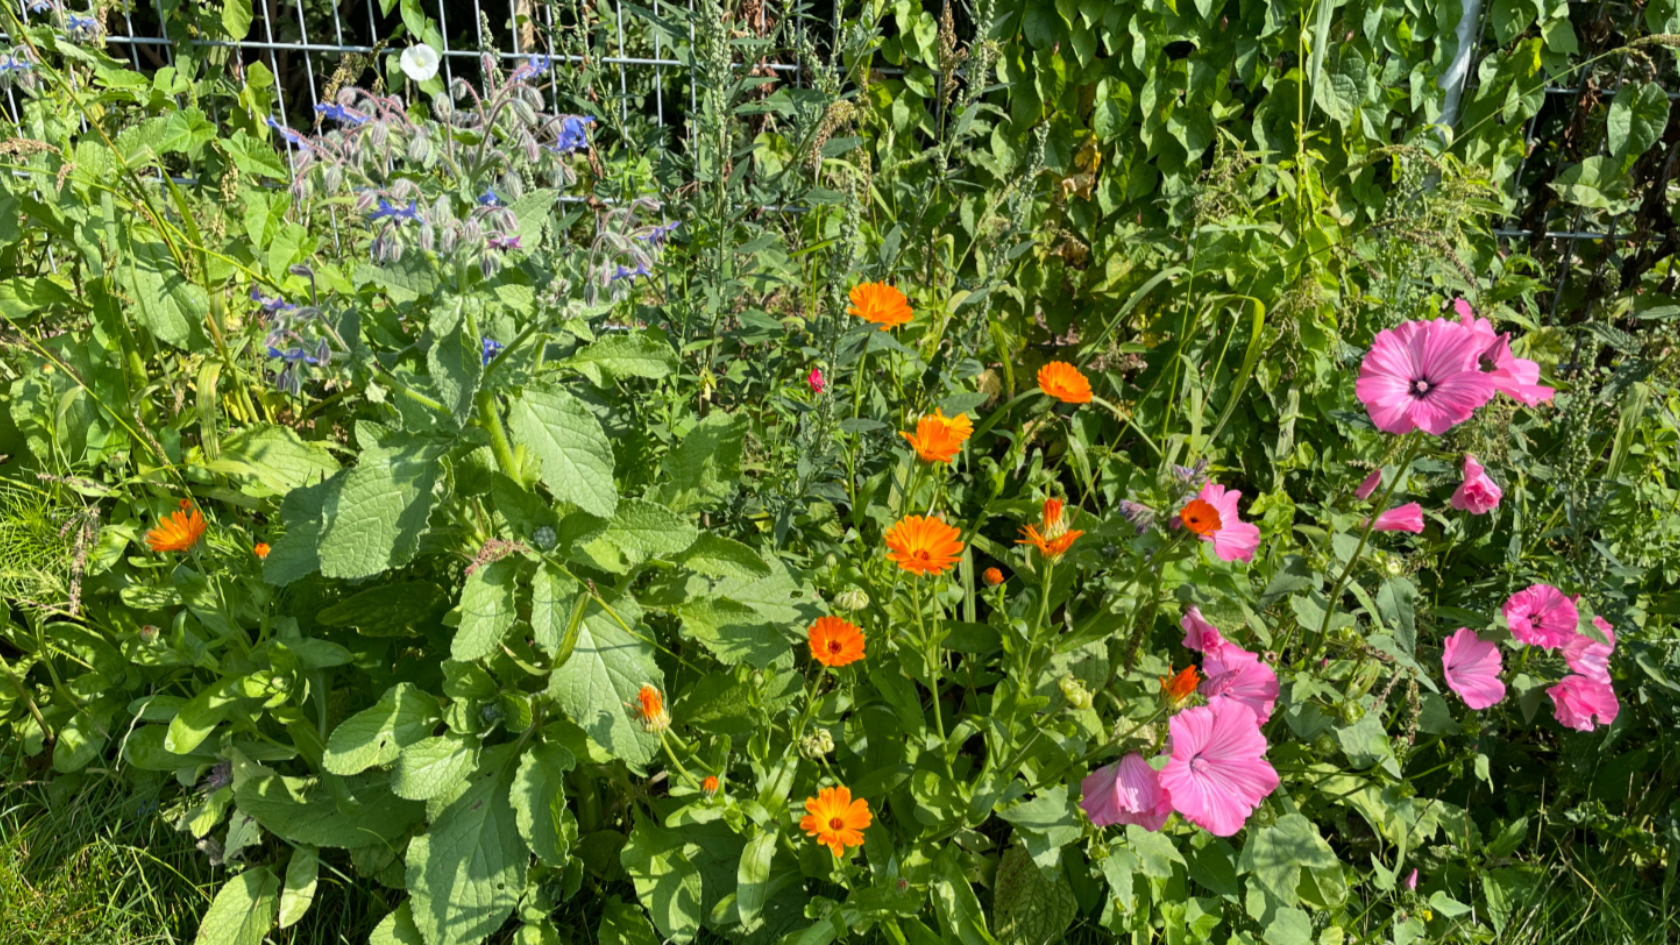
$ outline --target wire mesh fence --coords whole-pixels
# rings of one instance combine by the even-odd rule
[[[598,70],[593,100],[567,103],[580,110],[614,109],[622,127],[652,127],[677,140],[687,136],[686,117],[695,111],[696,77],[684,51],[674,47],[666,14],[678,10],[691,25],[696,1],[648,0],[647,7],[609,0],[278,0],[254,0],[248,23],[227,23],[227,7],[182,7],[180,0],[141,0],[134,4],[96,9],[101,40],[143,72],[174,65],[182,54],[216,61],[242,82],[259,64],[273,79],[272,119],[288,127],[308,126],[350,72],[369,66],[383,79],[400,82],[400,74],[384,61],[421,37],[437,47],[442,80],[480,79],[482,57],[488,55],[510,66],[535,54],[556,65]],[[1547,317],[1554,320],[1561,306],[1587,306],[1680,250],[1680,230],[1667,215],[1680,145],[1680,124],[1671,117],[1661,143],[1635,170],[1625,207],[1596,211],[1559,202],[1554,184],[1569,167],[1606,152],[1606,105],[1632,80],[1660,83],[1668,100],[1680,98],[1672,56],[1625,51],[1602,58],[1600,54],[1650,32],[1641,18],[1642,5],[1599,0],[1568,0],[1569,15],[1583,39],[1568,81],[1548,84],[1525,132],[1526,153],[1501,181],[1514,212],[1493,231],[1513,251],[1525,252],[1547,264],[1556,280]],[[1502,3],[1466,0],[1458,30],[1464,49],[1441,75],[1456,114],[1443,114],[1442,123],[1463,125],[1459,99],[1469,103],[1509,45],[1494,34]],[[736,28],[759,31],[790,11],[761,0],[750,0],[733,11]],[[795,82],[803,78],[792,48],[766,54],[748,67]],[[60,0],[12,0],[26,22],[74,16]],[[214,17],[243,39],[216,39],[198,23]],[[953,0],[922,0],[922,7],[942,12]],[[882,21],[887,36],[894,32],[890,15]],[[813,26],[829,25],[818,15]]]

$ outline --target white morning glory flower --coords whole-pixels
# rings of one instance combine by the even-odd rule
[[[440,61],[439,54],[428,45],[421,43],[408,48],[401,54],[400,63],[403,72],[413,81],[424,82],[432,78],[437,74]]]

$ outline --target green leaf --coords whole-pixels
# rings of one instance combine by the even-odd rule
[[[459,610],[461,623],[451,643],[451,657],[458,662],[468,662],[484,658],[500,651],[501,640],[516,620],[515,591],[519,566],[514,559],[501,559],[477,570],[468,578],[463,590]]]
[[[761,671],[790,652],[791,643],[753,608],[725,597],[712,597],[685,602],[673,611],[681,617],[686,632],[707,648],[720,661],[730,667],[745,660]]]
[[[202,919],[194,945],[261,945],[275,921],[280,885],[280,880],[267,867],[257,867],[229,879],[221,888]]]
[[[1241,867],[1246,872],[1253,872],[1263,887],[1282,903],[1290,906],[1295,903],[1302,869],[1333,869],[1338,863],[1335,853],[1320,835],[1316,826],[1302,814],[1292,813],[1279,818],[1276,824],[1252,832],[1242,852]]]
[[[511,913],[524,886],[529,853],[519,835],[514,812],[508,801],[509,771],[482,776],[436,816],[429,829],[411,840],[406,858],[408,887],[414,904],[413,917],[427,945],[474,945],[499,928]]]
[[[642,911],[634,906],[623,902],[618,896],[611,896],[606,901],[597,935],[598,945],[660,945],[660,939]]]
[[[610,519],[616,511],[618,499],[613,480],[613,456],[610,444],[598,421],[572,396],[561,391],[526,389],[509,407],[509,424],[512,435],[535,454],[540,461],[543,481],[557,498],[575,505],[592,515]]]
[[[306,845],[299,845],[294,851],[288,863],[279,905],[278,924],[282,930],[295,924],[307,913],[316,891],[319,868],[319,857],[316,848]]]
[[[628,711],[644,683],[662,689],[663,677],[646,636],[636,637],[625,631],[611,616],[593,607],[579,626],[577,643],[569,660],[551,673],[547,690],[563,711],[599,745],[636,767],[644,766],[658,750],[659,741],[654,735],[644,732]],[[612,603],[617,612],[634,627],[634,604],[623,598]]]
[[[317,847],[354,848],[393,842],[425,816],[425,805],[395,797],[388,789],[383,775],[345,779],[343,805],[330,787],[317,780],[274,775],[246,779],[235,786],[234,795],[240,810],[256,819],[266,829],[284,839]]]
[[[187,754],[193,752],[223,720],[237,701],[236,679],[224,679],[201,690],[171,720],[163,747],[176,754]]]
[[[659,504],[638,498],[628,498],[620,501],[616,512],[601,539],[618,548],[633,565],[654,557],[676,555],[692,545],[700,533],[686,517]]]
[[[573,577],[546,561],[532,577],[531,624],[534,638],[539,647],[551,657],[556,657],[565,639],[582,587]]]
[[[779,833],[774,829],[760,828],[745,845],[737,867],[737,907],[743,930],[750,933],[761,925],[760,915],[769,898],[771,866],[776,852]]]
[[[672,510],[685,511],[714,505],[727,498],[737,485],[740,463],[748,427],[747,418],[738,414],[715,412],[708,415],[682,438],[682,442],[665,457],[663,467],[669,481],[661,488],[661,501]]]
[[[478,389],[484,368],[481,339],[470,337],[457,318],[456,323],[436,337],[427,352],[428,374],[440,400],[457,423],[464,423],[472,413],[474,406],[474,396]],[[444,319],[434,319],[434,328]]]
[[[519,833],[539,860],[548,866],[559,868],[566,867],[570,848],[576,840],[577,826],[566,806],[563,776],[576,764],[572,754],[559,744],[541,743],[525,753],[510,787],[510,803],[515,812]]]
[[[223,0],[220,19],[229,39],[236,42],[245,39],[248,35],[254,19],[252,0]]]
[[[391,782],[391,791],[398,796],[412,800],[427,800],[445,794],[467,778],[477,766],[478,756],[476,739],[454,732],[447,732],[443,735],[426,738],[401,748]]]
[[[1135,824],[1126,826],[1126,841],[1131,850],[1135,852],[1139,867],[1145,875],[1155,879],[1170,879],[1174,874],[1173,864],[1187,865],[1173,840],[1160,832],[1148,831]]]
[[[703,533],[676,559],[679,563],[699,573],[715,578],[735,578],[745,580],[770,576],[771,570],[762,557],[749,546],[729,538],[709,533]]]
[[[613,377],[663,378],[677,371],[679,361],[671,347],[646,332],[610,334],[583,348],[561,363],[579,371],[597,386],[605,386],[607,381],[602,372]]]
[[[513,212],[518,222],[518,235],[523,246],[528,250],[535,251],[541,246],[543,224],[549,219],[551,209],[558,196],[557,192],[550,190],[537,190],[528,193],[512,204],[509,209]]]
[[[993,921],[998,941],[1007,945],[1046,945],[1059,941],[1080,910],[1064,871],[1057,869],[1054,882],[1047,880],[1023,845],[1011,845],[1000,860],[993,886]]]
[[[404,901],[397,909],[387,915],[379,924],[370,936],[368,945],[427,945],[414,921],[411,901]]]
[[[262,489],[248,493],[264,497],[284,495],[294,490],[323,481],[339,471],[340,465],[322,444],[303,440],[292,428],[276,425],[258,424],[229,433],[222,441],[220,458],[208,465],[213,471],[251,477]]]
[[[1312,923],[1309,915],[1302,910],[1290,907],[1278,908],[1272,920],[1263,934],[1263,940],[1270,945],[1313,945]]]
[[[769,570],[769,575],[754,578],[732,577],[721,580],[712,589],[716,596],[729,598],[752,608],[765,620],[780,626],[806,626],[823,613],[814,590],[777,557],[763,557],[763,561]]]
[[[130,258],[122,260],[117,267],[125,289],[134,299],[129,311],[137,316],[137,320],[154,338],[180,349],[191,350],[201,335],[198,327],[208,310],[208,300],[203,288],[185,277],[162,242],[132,242]]]
[[[322,573],[328,577],[363,578],[406,563],[413,557],[433,505],[433,489],[439,474],[439,450],[420,442],[409,442],[396,449],[373,448],[363,453],[358,465],[347,473],[341,487],[324,503],[319,553]]]
[[[1042,791],[1034,798],[997,812],[1000,817],[1018,827],[1045,836],[1055,848],[1063,846],[1079,838],[1083,832],[1078,810],[1070,797],[1066,786],[1059,785]]]
[[[397,759],[401,750],[429,736],[438,719],[436,701],[411,683],[400,683],[387,690],[375,705],[352,716],[339,725],[328,739],[323,764],[327,771],[341,775],[356,774],[372,766],[389,764]]]
[[[1393,629],[1393,637],[1401,649],[1409,656],[1415,655],[1416,635],[1415,604],[1419,593],[1417,587],[1405,577],[1396,577],[1387,581],[1379,591],[1375,602],[1383,620]]]
[[[1363,102],[1368,82],[1366,62],[1352,46],[1343,46],[1338,63],[1320,72],[1313,91],[1315,104],[1345,129]]]
[[[620,856],[621,864],[634,882],[639,899],[647,909],[655,926],[666,939],[682,942],[690,941],[700,929],[702,894],[701,871],[683,853],[684,843],[679,835],[661,827],[638,812],[634,828]]]
[[[319,612],[315,617],[317,623],[332,627],[349,626],[366,636],[387,637],[414,635],[439,619],[450,607],[447,592],[437,584],[423,581],[409,581],[370,588],[345,599]]]
[[[1659,84],[1629,81],[1622,84],[1611,104],[1607,118],[1607,143],[1616,156],[1624,161],[1641,155],[1657,141],[1667,123],[1670,105],[1668,98]]]
[[[960,865],[956,847],[946,845],[933,865],[933,874],[928,888],[944,942],[958,942],[962,945],[997,945],[997,941],[989,932],[980,903]]]

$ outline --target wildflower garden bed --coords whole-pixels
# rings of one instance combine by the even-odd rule
[[[370,53],[341,46],[296,73],[247,57],[253,7],[72,10],[49,0],[0,12],[8,45],[0,64],[0,370],[0,786],[7,794],[0,925],[7,941],[134,939],[108,912],[44,908],[41,858],[59,824],[146,860],[131,874],[81,850],[97,881],[192,888],[142,934],[209,945],[329,941],[447,945],[493,942],[1049,943],[1063,940],[1270,943],[1531,941],[1573,934],[1658,943],[1677,927],[1680,515],[1680,305],[1673,259],[1675,5],[1491,7],[1473,42],[1454,12],[1400,4],[871,3],[812,9],[703,0],[692,10],[558,3],[479,22],[480,54],[413,0],[381,6],[393,32]],[[628,35],[683,66],[670,99],[601,65],[625,54]],[[119,60],[118,12],[161,31],[168,61]]]

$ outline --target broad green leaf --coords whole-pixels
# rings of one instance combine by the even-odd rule
[[[254,19],[253,0],[223,0],[221,12],[221,21],[228,34],[227,38],[235,42],[245,39],[248,35]]]
[[[1169,879],[1174,875],[1173,864],[1187,865],[1173,839],[1159,832],[1145,830],[1137,825],[1128,825],[1126,829],[1126,843],[1137,856],[1139,869],[1148,877],[1164,880]]]
[[[1607,118],[1607,143],[1616,156],[1624,160],[1641,155],[1657,141],[1667,123],[1670,105],[1668,98],[1660,84],[1629,81],[1622,84],[1611,104]]]
[[[424,581],[408,581],[370,588],[338,602],[315,615],[316,622],[328,626],[349,626],[366,636],[379,637],[407,636],[417,634],[427,625],[434,623],[449,609],[450,604],[446,590],[436,584]]]
[[[1375,602],[1383,620],[1392,628],[1395,641],[1408,656],[1415,655],[1416,643],[1416,629],[1415,606],[1418,595],[1418,588],[1405,577],[1395,577],[1387,581],[1379,591]]]
[[[187,754],[193,752],[223,720],[238,700],[237,679],[225,679],[204,688],[185,705],[170,722],[164,747],[174,754]]]
[[[595,417],[572,396],[561,391],[534,389],[526,390],[512,402],[509,412],[509,428],[515,440],[533,452],[540,462],[543,480],[555,497],[575,505],[592,515],[610,519],[616,511],[618,498],[613,479],[614,460],[610,444]]]
[[[709,533],[703,533],[677,558],[678,562],[699,573],[715,578],[732,578],[747,580],[770,576],[771,570],[762,557],[749,546],[729,538]]]
[[[702,878],[700,870],[683,853],[683,840],[677,833],[664,829],[638,812],[634,828],[620,856],[621,864],[634,882],[639,899],[649,912],[655,926],[666,939],[681,942],[690,941],[700,929],[702,896]]]
[[[993,886],[993,923],[998,941],[1004,945],[1049,945],[1060,940],[1080,909],[1063,870],[1055,871],[1055,881],[1047,880],[1023,845],[1011,845],[1000,860]]]
[[[399,907],[384,918],[370,935],[368,945],[427,945],[414,921],[411,901],[404,901]]]
[[[340,465],[328,450],[319,443],[303,440],[292,428],[276,425],[258,424],[229,433],[221,444],[221,456],[209,466],[214,471],[231,473],[252,478],[266,490],[258,495],[285,495],[293,490],[323,481],[339,471]]]
[[[463,423],[470,417],[474,406],[474,396],[478,389],[483,372],[483,347],[480,339],[470,337],[457,319],[455,324],[436,337],[427,352],[427,370],[433,386],[441,402],[458,424]],[[434,319],[433,328],[443,319]]]
[[[684,551],[693,544],[699,533],[686,517],[659,504],[636,498],[620,500],[615,514],[601,539],[619,549],[631,563],[636,564],[653,557],[669,557]]]
[[[372,766],[388,764],[396,760],[401,750],[427,737],[437,722],[437,702],[411,683],[400,683],[388,689],[375,705],[352,716],[339,725],[328,739],[323,764],[328,771],[341,775],[356,774]]]
[[[1319,834],[1316,826],[1302,814],[1292,813],[1280,817],[1276,824],[1253,831],[1242,852],[1241,866],[1244,871],[1254,873],[1260,882],[1278,901],[1287,905],[1295,903],[1302,869],[1323,869],[1336,867],[1338,861],[1334,852]]]
[[[779,833],[773,828],[762,828],[747,842],[737,866],[737,907],[743,929],[752,933],[761,923],[759,917],[769,896],[771,867],[776,852]]]
[[[281,502],[280,511],[287,532],[274,542],[268,557],[263,562],[263,578],[271,584],[285,586],[320,569],[319,543],[323,510],[336,496],[344,481],[344,474],[339,474],[317,485],[291,490]]]
[[[1270,945],[1314,945],[1313,928],[1310,916],[1304,911],[1291,907],[1284,907],[1276,910],[1272,919],[1263,933],[1263,940]]]
[[[183,350],[190,350],[202,335],[198,327],[208,311],[208,301],[203,288],[183,275],[165,245],[160,242],[138,242],[136,236],[129,236],[131,253],[117,264],[117,273],[121,278],[124,290],[133,297],[133,305],[129,310],[138,322],[156,339]]]
[[[319,857],[315,847],[300,844],[294,851],[288,863],[279,905],[278,925],[283,929],[294,925],[307,913],[315,894],[318,879]]]
[[[752,608],[724,596],[688,601],[674,609],[688,634],[703,645],[724,664],[730,666],[746,661],[761,670],[768,668],[774,661],[789,654],[792,643]]]
[[[997,941],[988,930],[979,900],[962,869],[954,846],[946,846],[934,863],[929,892],[944,941],[961,943],[961,945],[997,945]]]
[[[256,867],[231,878],[221,888],[202,919],[194,945],[261,945],[275,922],[281,880],[265,867]]]
[[[81,770],[98,757],[110,734],[109,728],[115,705],[97,705],[79,710],[58,730],[53,752],[53,768],[60,773],[69,773]]]
[[[678,367],[677,356],[669,345],[644,332],[610,334],[583,348],[561,363],[578,370],[598,386],[604,386],[606,379],[603,374],[619,378],[627,377],[662,378],[672,374]]]
[[[1345,129],[1363,102],[1368,81],[1365,61],[1352,46],[1342,45],[1339,60],[1332,66],[1328,66],[1320,72],[1314,88],[1314,103]]]
[[[708,415],[684,436],[680,444],[666,456],[663,467],[668,479],[661,492],[661,501],[670,508],[681,512],[714,505],[728,497],[736,486],[740,475],[740,462],[748,427],[747,419],[739,414],[716,412]]]
[[[606,901],[597,935],[598,945],[660,945],[660,940],[642,910],[631,904],[626,904],[617,896],[611,896]]]
[[[498,929],[511,913],[524,886],[529,853],[519,835],[507,794],[512,772],[506,770],[481,776],[462,794],[439,813],[427,831],[411,839],[406,858],[407,884],[413,903],[413,918],[428,945],[474,945]]]
[[[427,800],[444,794],[466,779],[478,765],[477,740],[454,732],[447,732],[443,735],[426,738],[401,748],[390,784],[392,792],[400,797],[412,800]]]
[[[729,598],[752,608],[770,623],[784,627],[797,627],[801,631],[823,613],[814,589],[778,558],[766,556],[763,560],[770,572],[762,577],[730,577],[719,581],[713,589],[716,596]]]
[[[551,217],[551,210],[558,196],[556,191],[546,189],[531,191],[513,203],[510,208],[518,221],[520,239],[523,247],[535,252],[541,245],[543,225]]]
[[[455,661],[468,662],[484,658],[500,651],[501,641],[516,619],[515,591],[519,566],[514,559],[503,559],[477,569],[466,581],[459,608],[460,624],[451,644],[451,656]]]
[[[627,632],[608,614],[592,607],[579,628],[577,643],[569,660],[551,673],[548,690],[563,711],[599,745],[638,768],[648,762],[658,750],[658,738],[643,731],[630,712],[642,684],[663,688],[663,674],[654,659],[654,650],[644,629],[640,638]],[[616,611],[634,627],[637,616],[626,597],[612,603]]]
[[[425,816],[425,805],[394,797],[387,788],[384,775],[345,779],[345,789],[349,798],[344,810],[331,788],[315,779],[274,776],[249,778],[235,786],[234,793],[239,809],[255,818],[264,828],[284,839],[317,847],[354,848],[393,842]]]
[[[534,854],[547,866],[563,868],[569,859],[569,849],[576,840],[577,826],[566,806],[563,775],[575,765],[575,760],[569,751],[557,744],[542,743],[525,752],[510,788],[510,802],[515,812],[518,830]]]
[[[578,602],[578,595],[583,588],[573,577],[551,564],[544,563],[532,577],[531,624],[534,638],[539,647],[551,657],[557,656],[562,645]]]
[[[363,452],[358,465],[347,473],[342,485],[324,504],[319,552],[322,573],[328,577],[363,578],[406,563],[413,557],[433,505],[433,488],[440,471],[437,461],[441,451],[423,443],[411,441],[395,449],[375,448]]]

